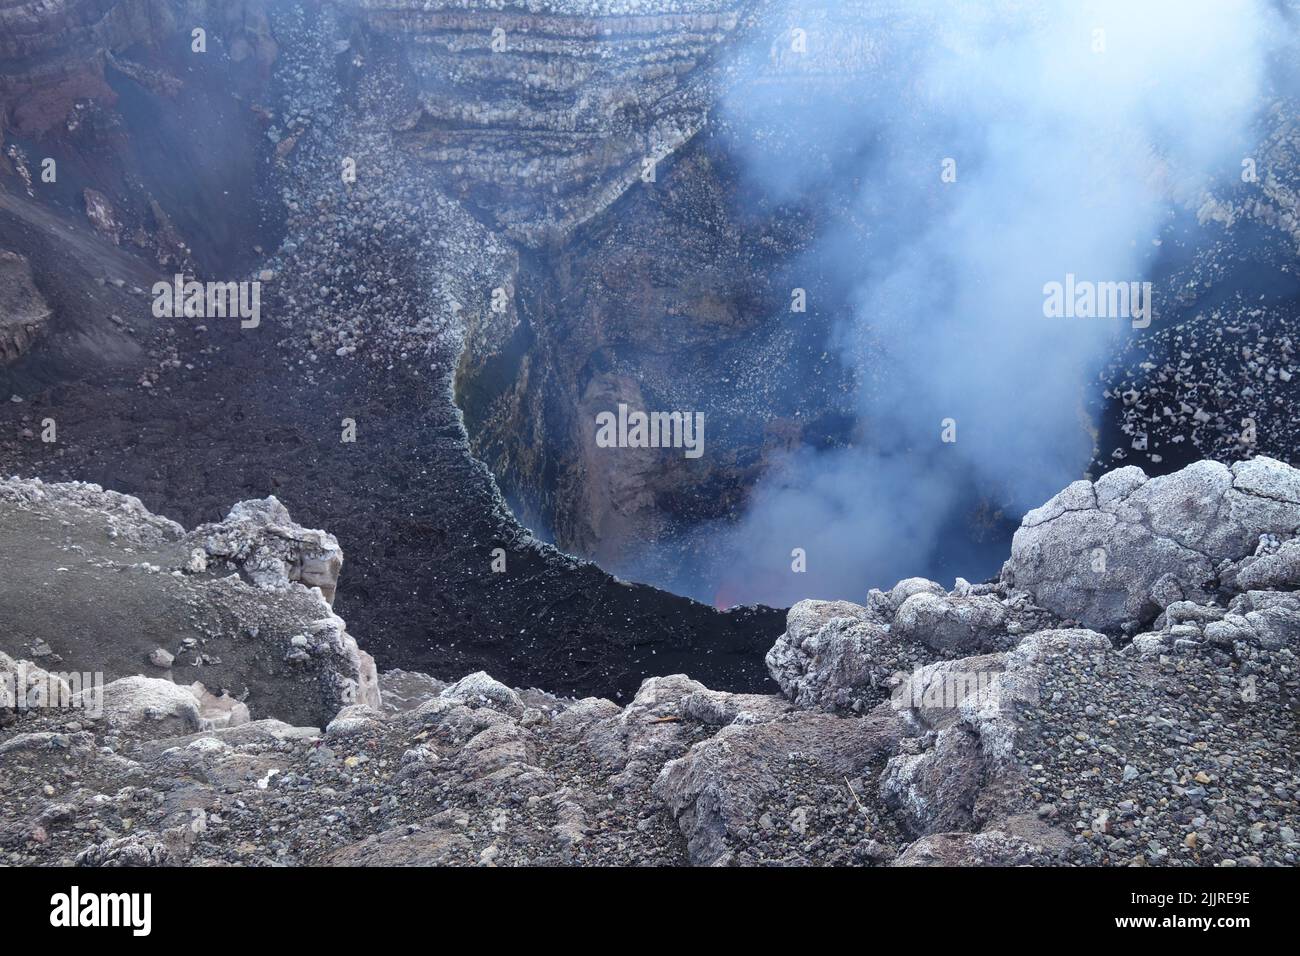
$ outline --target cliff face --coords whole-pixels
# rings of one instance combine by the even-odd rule
[[[240,36],[210,29],[207,61],[191,53],[183,25],[172,40],[178,51],[123,50],[104,73],[121,89],[117,107],[92,107],[104,137],[64,143],[57,191],[40,183],[38,158],[64,134],[21,145],[28,181],[15,169],[0,200],[0,240],[31,252],[36,284],[55,310],[39,340],[22,358],[0,370],[0,391],[24,401],[0,403],[0,455],[5,473],[86,480],[139,495],[152,508],[194,525],[219,519],[233,499],[276,494],[300,520],[330,524],[349,550],[351,573],[338,599],[340,612],[369,636],[366,645],[386,664],[442,670],[488,668],[501,679],[571,693],[631,694],[654,663],[698,661],[697,675],[739,690],[766,685],[759,654],[779,629],[780,612],[764,608],[725,613],[646,586],[627,586],[600,568],[540,544],[507,510],[491,474],[473,454],[449,385],[464,342],[466,363],[488,362],[522,325],[516,298],[500,311],[491,308],[494,288],[515,289],[526,250],[454,197],[444,174],[396,142],[419,89],[401,36],[371,30],[356,4],[278,3],[267,7],[278,53],[269,86],[234,60]],[[222,278],[263,277],[262,327],[246,332],[222,323],[154,322],[147,293],[163,259],[137,241],[136,198],[155,198],[198,270]],[[98,194],[99,229],[86,216],[84,185]],[[186,79],[182,87],[154,83],[145,67]],[[489,573],[497,547],[518,577]],[[59,442],[38,440],[46,416],[58,420]],[[357,444],[338,441],[343,418],[357,421]],[[72,348],[100,361],[90,368],[66,361]],[[355,183],[339,176],[344,157],[356,161]],[[148,175],[123,176],[118,161],[134,163]],[[77,182],[88,156],[97,178]]]
[[[4,188],[15,202],[29,201],[88,223],[114,245],[126,245],[162,267],[221,271],[251,262],[254,246],[270,237],[275,219],[256,207],[266,188],[257,184],[258,168],[268,145],[263,137],[263,120],[253,108],[265,90],[277,53],[262,0],[227,3],[207,0],[70,0],[58,3],[6,3],[0,7],[0,109],[4,122],[4,147],[0,167]],[[195,29],[203,29],[203,50],[196,50]]]
[[[534,246],[562,241],[576,227],[600,214],[641,178],[646,163],[664,160],[703,126],[710,101],[704,77],[717,50],[737,26],[742,3],[717,0],[676,4],[602,3],[598,13],[584,3],[421,3],[410,0],[357,0],[369,29],[401,44],[415,81],[415,107],[397,122],[398,140],[454,184],[452,192],[514,239]]]
[[[16,253],[0,251],[0,365],[12,362],[24,353],[36,339],[51,314],[51,309],[34,284],[30,263],[26,258]]]
[[[466,343],[455,382],[475,453],[490,466],[526,522],[552,531],[558,544],[630,576],[663,582],[699,545],[688,532],[702,522],[733,517],[769,459],[807,442],[838,441],[847,420],[845,371],[824,346],[839,301],[833,278],[799,257],[835,214],[752,195],[724,131],[713,128],[738,55],[764,36],[779,37],[770,51],[759,43],[762,79],[795,79],[810,94],[868,80],[881,63],[873,46],[819,31],[825,17],[811,16],[807,24],[821,52],[809,62],[784,54],[772,3],[601,3],[598,17],[581,4],[443,5],[431,14],[372,2],[364,5],[373,28],[390,33],[405,52],[418,105],[395,125],[397,139],[437,172],[466,207],[527,247],[517,269],[502,281],[503,309],[466,312]],[[702,414],[708,425],[704,460],[687,460],[679,449],[599,449],[595,417],[622,404],[634,410]],[[793,288],[805,287],[813,304],[807,313],[791,314]],[[900,11],[863,11],[864,37],[875,20]],[[493,53],[490,37],[499,25],[507,46]],[[786,136],[779,122],[761,135]]]
[[[153,17],[158,5],[152,0],[69,0],[56,4],[8,0],[0,6],[0,88],[10,123],[19,135],[41,134],[62,121],[77,98],[115,98],[102,73],[111,50],[121,50],[137,42],[151,43],[160,33]]]
[[[248,714],[272,711],[285,720],[310,723],[326,721],[342,707],[354,703],[379,704],[375,667],[331,609],[343,558],[333,536],[298,526],[275,498],[240,503],[225,520],[187,533],[177,524],[149,513],[137,499],[89,485],[0,480],[0,617],[6,624],[1,650],[57,672],[100,673],[106,681],[143,674],[187,686],[199,682]]]
[[[525,519],[552,530],[559,544],[637,578],[649,569],[632,567],[652,541],[666,555],[688,527],[733,513],[770,456],[834,431],[842,409],[844,372],[824,347],[831,309],[823,299],[806,314],[790,313],[791,286],[819,281],[809,270],[790,277],[804,244],[790,223],[740,212],[737,171],[707,136],[685,146],[653,184],[638,183],[620,202],[617,211],[591,224],[562,248],[524,260],[513,291],[517,317],[508,337],[472,339],[461,360],[457,394],[477,453],[525,510]],[[597,445],[597,416],[616,412],[621,403],[634,411],[704,415],[703,455],[690,459],[683,448],[602,448]],[[815,217],[795,216],[792,221],[812,227]]]
[[[841,443],[854,419],[848,374],[826,341],[838,311],[852,306],[834,269],[809,260],[807,238],[830,228],[870,236],[845,191],[815,210],[748,193],[719,103],[737,50],[758,83],[793,82],[803,98],[873,89],[872,78],[894,69],[926,22],[905,4],[850,3],[859,28],[834,35],[814,9],[803,23],[816,56],[791,56],[787,23],[765,18],[773,4],[655,2],[453,3],[219,3],[121,0],[113,4],[7,5],[5,77],[46,94],[12,99],[0,211],[0,245],[30,250],[35,284],[53,312],[10,336],[25,352],[0,373],[0,397],[26,395],[26,403],[3,407],[5,470],[93,480],[132,491],[192,524],[219,516],[230,499],[274,493],[355,543],[356,609],[391,663],[485,666],[504,680],[578,693],[632,691],[652,663],[710,658],[695,675],[732,689],[761,690],[754,648],[770,643],[772,610],[723,615],[648,588],[626,588],[600,569],[541,546],[508,513],[493,477],[530,526],[554,531],[559,546],[656,580],[695,545],[681,530],[734,515],[771,458],[796,447]],[[264,339],[180,325],[148,341],[148,266],[268,276]],[[706,456],[692,461],[678,450],[597,449],[595,417],[618,407],[704,414]],[[85,380],[74,394],[46,389],[70,377],[60,348],[144,362],[111,387]],[[496,546],[534,573],[527,588],[512,588],[482,571]],[[337,441],[340,419],[358,416],[365,466]],[[49,411],[66,425],[64,443],[47,447],[34,438]],[[192,54],[189,29],[208,24],[209,53]],[[779,119],[756,132],[803,148]],[[638,567],[643,542],[655,542],[660,568]],[[39,160],[58,159],[59,182],[42,183]],[[524,631],[542,653],[518,655],[513,637]],[[51,63],[77,82],[40,85]],[[72,17],[77,28],[42,32],[33,24]],[[809,312],[791,312],[793,288],[809,291]],[[648,182],[641,161],[671,143]],[[340,179],[341,159],[357,161],[357,181]],[[468,436],[446,387],[453,377]],[[1282,216],[1287,193],[1269,187]]]

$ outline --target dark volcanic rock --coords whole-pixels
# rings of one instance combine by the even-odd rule
[[[71,363],[64,354],[34,353],[0,374],[0,391],[28,396],[24,405],[1,404],[0,465],[4,471],[91,480],[141,496],[150,506],[192,525],[221,519],[231,500],[277,495],[299,520],[333,527],[350,559],[336,605],[384,663],[457,673],[484,668],[514,684],[543,684],[558,690],[628,694],[658,668],[691,669],[717,685],[757,691],[766,684],[760,655],[780,628],[780,611],[744,609],[728,614],[645,587],[629,585],[541,544],[509,515],[489,473],[473,457],[448,385],[463,341],[514,315],[490,310],[491,290],[510,281],[518,253],[442,192],[428,165],[397,145],[394,126],[414,91],[401,36],[353,18],[352,5],[308,9],[289,4],[273,8],[268,26],[251,13],[236,26],[219,16],[210,30],[209,74],[185,72],[185,91],[133,66],[117,71],[131,91],[115,109],[129,128],[142,116],[206,110],[204,96],[230,95],[225,73],[248,74],[233,87],[255,98],[251,108],[209,110],[223,135],[208,138],[255,163],[270,155],[289,236],[266,266],[262,327],[243,335],[223,324],[178,322],[156,334],[144,295],[127,307],[114,300],[122,256],[89,238],[80,198],[47,212],[42,193],[19,202],[15,228],[24,243],[44,242],[36,280],[68,334],[51,338],[50,347],[92,344],[108,359],[131,348],[144,364],[123,372]],[[186,151],[159,144],[178,177],[202,184],[200,192],[220,206],[206,212],[163,201],[166,181],[152,166],[141,178],[196,259],[212,262],[203,245],[250,259],[249,237],[275,231],[274,221],[253,231],[241,223],[250,189],[183,168]],[[252,44],[268,28],[277,51],[269,90],[240,58],[240,38]],[[113,204],[129,235],[138,193],[96,186]],[[48,444],[21,437],[46,415],[58,420],[59,442]],[[339,176],[340,156],[356,158],[359,177],[350,187]],[[135,64],[165,71],[175,50],[168,48]],[[344,417],[358,422],[357,444],[338,441]],[[492,572],[495,548],[505,550],[506,572]],[[55,243],[67,235],[86,240],[71,252]],[[214,162],[212,172],[239,171],[239,163]],[[62,272],[45,266],[62,258],[74,263]],[[130,272],[128,287],[153,282]],[[78,230],[58,218],[75,212]]]

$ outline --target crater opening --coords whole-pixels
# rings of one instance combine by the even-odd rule
[[[907,577],[994,576],[1018,521],[973,481],[966,467],[933,457],[925,447],[899,447],[893,435],[874,433],[858,407],[870,377],[844,358],[841,319],[853,310],[857,272],[818,254],[818,238],[846,226],[860,182],[848,176],[801,200],[755,192],[727,130],[702,132],[657,169],[654,188],[633,189],[562,244],[521,255],[510,302],[512,320],[498,337],[470,336],[458,368],[455,391],[475,455],[488,464],[520,522],[564,550],[592,560],[620,577],[653,585],[723,609],[744,603],[786,606],[804,597],[852,598]],[[738,528],[764,480],[798,459],[854,449],[887,451],[894,466],[969,489],[945,502],[918,546],[836,574],[829,553],[801,562],[818,530],[793,528],[770,536],[761,574],[735,564]],[[664,447],[601,447],[601,415],[615,416],[614,439],[636,444],[626,419],[636,413],[694,416],[703,423],[701,447],[690,449],[664,421]],[[657,428],[649,427],[644,440],[659,445]]]

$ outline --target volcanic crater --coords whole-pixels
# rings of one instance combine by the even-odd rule
[[[739,51],[772,33],[774,4],[704,0],[662,5],[616,2],[596,16],[553,2],[502,12],[489,3],[332,2],[69,0],[58,31],[22,3],[0,3],[0,90],[6,121],[0,168],[0,290],[20,323],[0,325],[0,472],[103,484],[189,526],[220,519],[233,501],[275,494],[304,526],[330,528],[347,556],[335,606],[380,665],[454,674],[484,668],[504,682],[567,694],[630,695],[646,676],[683,671],[715,688],[746,693],[771,686],[761,658],[784,628],[785,611],[745,600],[764,584],[706,574],[726,562],[717,531],[744,514],[759,481],[789,455],[889,442],[863,424],[856,393],[871,386],[844,360],[836,332],[856,293],[843,264],[820,258],[814,238],[834,231],[870,240],[852,176],[833,176],[813,199],[759,190],[747,173],[741,139],[758,135],[717,106]],[[1080,401],[1098,422],[1092,477],[1142,454],[1148,473],[1171,471],[1198,457],[1239,457],[1232,376],[1266,379],[1273,413],[1249,450],[1284,458],[1295,443],[1295,390],[1276,371],[1291,361],[1297,298],[1283,235],[1295,235],[1295,114],[1280,106],[1268,139],[1274,162],[1268,201],[1251,206],[1227,197],[1171,231],[1158,282],[1178,300],[1156,339],[1133,343]],[[975,483],[941,519],[948,544],[923,567],[895,567],[881,587],[909,574],[993,576],[1017,521]],[[263,282],[263,325],[155,319],[149,289],[176,274]],[[708,454],[697,460],[668,449],[598,449],[595,417],[619,405],[703,413]],[[798,78],[813,93],[889,70],[889,48],[837,46],[834,70]],[[1189,337],[1241,337],[1208,384],[1175,374]],[[1265,267],[1280,291],[1267,323],[1251,319],[1251,304],[1222,291]],[[1205,232],[1205,221],[1258,220],[1271,252]],[[827,156],[831,174],[861,158],[861,142]],[[857,13],[868,24],[901,14],[886,5]],[[47,419],[57,422],[57,443],[38,438]],[[356,442],[340,441],[344,419],[354,422]],[[54,159],[58,177],[43,181],[43,160]]]

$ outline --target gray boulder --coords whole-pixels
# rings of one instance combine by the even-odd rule
[[[66,704],[73,696],[72,690],[63,675],[50,673],[33,662],[25,660],[16,660],[0,650],[0,714],[6,711]]]
[[[1237,590],[1267,590],[1300,588],[1300,539],[1293,539],[1284,543],[1274,552],[1244,559],[1234,577]]]
[[[770,805],[782,803],[795,785],[792,780],[810,771],[833,787],[896,750],[903,729],[895,716],[885,704],[864,718],[846,718],[800,712],[757,724],[733,723],[690,749],[684,756],[665,764],[651,791],[666,804],[686,838],[691,861],[698,865],[724,865],[732,862],[748,836],[760,831],[762,814]]]
[[[888,593],[888,601],[892,611],[896,613],[908,599],[917,594],[927,594],[942,597],[947,593],[941,585],[928,579],[917,577],[900,580]]]
[[[334,536],[322,531],[304,528],[294,523],[284,505],[272,495],[264,499],[242,501],[233,506],[223,522],[198,527],[190,537],[201,546],[208,556],[236,567],[257,587],[283,589],[293,582],[320,589],[327,602],[333,602],[343,561],[342,552]]]
[[[30,263],[26,257],[6,249],[0,249],[0,366],[13,362],[25,353],[40,336],[53,311],[35,284]]]
[[[864,713],[888,696],[898,674],[911,672],[914,668],[933,659],[935,652],[926,644],[891,631],[887,621],[881,621],[876,612],[847,602],[801,601],[788,613],[786,629],[765,657],[768,670],[786,698],[803,709]]]
[[[442,691],[440,697],[446,700],[456,701],[472,708],[486,707],[514,717],[520,717],[524,711],[523,701],[516,692],[490,677],[486,672],[478,671],[468,675]]]
[[[887,805],[896,810],[906,828],[914,835],[956,830],[971,830],[975,828],[975,802],[987,773],[977,736],[964,724],[954,724],[937,733],[933,746],[918,754],[904,754],[891,758],[880,780],[880,792]]]
[[[979,833],[956,832],[931,834],[917,840],[906,849],[892,865],[900,867],[962,867],[985,866],[1016,866],[1029,865],[1035,862],[1036,848],[1021,838],[997,830],[990,830]]]
[[[1171,475],[1149,479],[1134,466],[1103,475],[1097,482],[1077,481],[1024,518],[1013,540],[1011,557],[1003,567],[1002,580],[1010,587],[1026,591],[1043,607],[1094,628],[1107,629],[1149,622],[1171,601],[1201,599],[1224,561],[1239,561],[1252,553],[1261,535],[1293,536],[1300,525],[1300,472],[1281,462],[1262,457],[1228,467],[1213,461],[1199,461]]]
[[[980,806],[986,794],[993,793],[1017,772],[1017,751],[1027,710],[1038,702],[1047,668],[1068,668],[1084,657],[1110,654],[1112,645],[1103,635],[1080,629],[1042,631],[1025,638],[1013,651],[934,664],[917,670],[891,701],[913,737],[888,762],[880,780],[880,796],[897,812],[905,827],[915,836],[957,830],[970,830],[986,824],[988,811]]]
[[[941,654],[967,654],[986,649],[1006,624],[1006,612],[999,601],[989,596],[958,597],[918,591],[905,599],[899,608],[891,628],[896,637],[914,643],[920,643]]]
[[[135,676],[116,680],[98,689],[84,689],[80,696],[84,701],[88,695],[102,693],[102,716],[113,728],[148,738],[176,737],[201,729],[199,700],[191,690],[163,679]],[[85,710],[93,710],[93,705],[86,703]]]
[[[900,676],[939,657],[977,652],[1007,645],[1007,610],[997,598],[987,595],[947,595],[935,583],[914,577],[901,582],[870,609],[842,601],[801,601],[789,610],[786,629],[765,657],[769,672],[787,698],[802,709],[863,713],[887,697]]]

